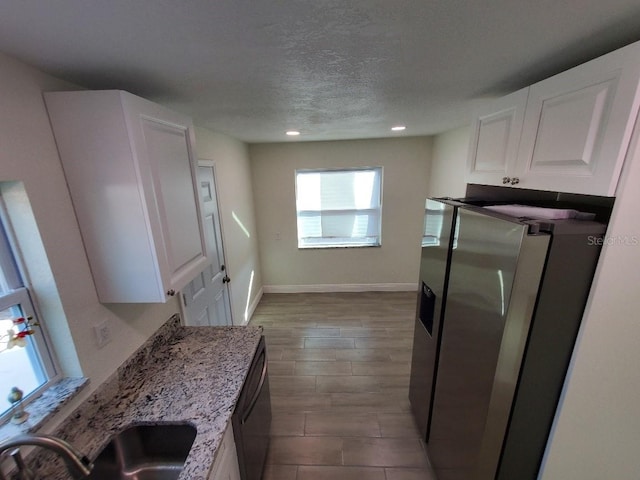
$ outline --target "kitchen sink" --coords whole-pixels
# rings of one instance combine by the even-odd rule
[[[96,480],[176,480],[182,470],[196,435],[196,428],[187,424],[156,424],[150,425],[133,426],[112,437],[110,441],[98,455],[94,462],[94,468],[88,478]]]

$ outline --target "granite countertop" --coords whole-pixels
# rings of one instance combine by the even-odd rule
[[[79,407],[74,411],[54,434],[68,441],[91,459],[95,458],[112,436],[130,426],[159,423],[188,423],[196,427],[197,434],[179,479],[206,479],[212,466],[216,453],[233,412],[262,333],[261,327],[181,327],[177,318],[172,318]],[[40,476],[50,479],[63,479],[70,478],[61,460],[48,453],[42,452],[29,459],[29,463]]]

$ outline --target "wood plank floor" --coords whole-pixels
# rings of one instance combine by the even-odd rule
[[[413,422],[408,401],[408,390],[416,294],[411,292],[366,292],[358,293],[264,294],[252,318],[251,325],[263,325],[267,342],[273,415],[271,444],[263,480],[351,480],[435,480],[424,448]]]

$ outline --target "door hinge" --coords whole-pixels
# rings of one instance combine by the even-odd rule
[[[187,306],[187,303],[186,294],[183,293],[182,296],[184,306]]]

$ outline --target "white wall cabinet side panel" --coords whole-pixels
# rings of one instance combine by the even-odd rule
[[[223,438],[223,440],[218,450],[214,464],[208,477],[208,480],[240,480],[240,475],[236,450],[231,424],[229,424]]]
[[[196,176],[193,128],[190,120],[153,103],[122,91],[45,92],[45,98],[58,148],[100,301],[104,303],[149,303],[166,302],[170,291],[178,291],[207,265],[206,250]]]
[[[489,107],[478,113],[473,124],[470,142],[467,175],[467,183],[498,185],[503,185],[503,178],[512,175],[514,168],[514,161],[517,154],[528,94],[528,87],[496,100]]]
[[[614,194],[637,114],[639,103],[638,88],[640,76],[640,44],[633,44],[530,86],[529,96],[518,155],[516,176],[520,178],[519,187],[610,196]]]

